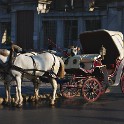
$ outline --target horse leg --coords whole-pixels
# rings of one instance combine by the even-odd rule
[[[16,93],[17,91],[16,96],[17,97],[15,103],[18,104],[19,107],[23,106],[22,105],[23,100],[21,92],[21,77],[17,76],[16,77],[17,88],[16,91],[17,89]]]
[[[6,104],[10,105],[11,103],[11,92],[10,94],[11,86],[12,76],[8,74],[7,74],[5,75],[4,76],[4,84],[6,97],[5,104]]]
[[[49,104],[54,105],[55,103],[56,96],[57,86],[57,81],[53,78],[51,78],[50,81],[51,84],[53,89],[53,93],[51,101],[51,103]]]
[[[34,93],[35,101],[38,101],[39,99],[39,79],[36,79],[35,83],[33,80],[34,88]]]
[[[16,91],[16,97],[15,104],[18,104],[19,98],[18,89],[16,85],[15,89]]]
[[[6,98],[5,102],[9,105],[11,104],[11,100],[10,87],[10,83],[9,83],[5,81],[4,84],[6,96]]]

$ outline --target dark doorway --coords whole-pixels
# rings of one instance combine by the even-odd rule
[[[34,15],[33,11],[18,11],[17,14],[17,44],[23,48],[26,49],[33,49],[33,40],[34,24]]]

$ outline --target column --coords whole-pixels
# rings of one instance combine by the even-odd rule
[[[11,41],[13,41],[15,43],[17,39],[17,38],[16,35],[17,37],[16,32],[17,28],[16,19],[16,11],[12,11],[14,12],[11,12]]]
[[[84,22],[83,17],[79,17],[81,18],[78,18],[78,35],[83,32],[85,31],[85,20]]]
[[[84,21],[82,17],[80,18],[78,18],[78,38],[80,34],[85,31],[86,27],[85,29],[85,19]],[[82,48],[81,46],[80,39],[78,41],[78,46],[80,46]]]
[[[106,16],[102,16],[101,19],[101,29],[107,29],[108,27],[107,18],[107,14]]]
[[[42,12],[39,16],[39,40],[40,44],[39,42],[40,46],[40,49],[43,49],[44,47],[44,42],[43,44],[44,40],[44,36],[43,33],[44,35],[43,30],[43,15]]]
[[[57,30],[56,35],[57,33],[56,38],[56,44],[58,47],[63,48],[64,44],[64,27],[63,20],[57,20]]]
[[[2,37],[1,26],[1,21],[0,23],[0,41],[2,41]],[[1,44],[0,42],[0,46],[1,48]]]
[[[37,12],[38,11],[34,11],[34,30],[33,37],[34,45],[33,43],[34,49],[39,49],[38,45],[39,47],[39,27],[38,22],[39,24],[38,17],[39,16]]]
[[[122,30],[121,28],[123,35],[124,33],[124,7],[122,10],[122,15],[121,24]]]

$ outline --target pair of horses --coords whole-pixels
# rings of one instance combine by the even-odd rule
[[[37,100],[39,93],[39,82],[41,81],[40,78],[45,75],[47,76],[49,81],[51,84],[53,89],[53,93],[51,101],[51,103],[49,104],[54,105],[55,103],[55,97],[57,89],[57,83],[56,78],[63,78],[65,73],[64,64],[63,60],[59,57],[49,52],[35,53],[27,53],[16,55],[14,58],[13,55],[14,51],[12,50],[19,48],[13,46],[11,50],[3,49],[0,50],[0,70],[1,74],[2,72],[6,74],[6,76],[13,78],[16,82],[17,87],[16,94],[16,98],[15,105],[16,103],[19,107],[23,105],[23,100],[21,90],[22,77],[28,78],[33,82],[34,86],[34,95]],[[5,78],[4,82],[6,91],[7,102],[11,102],[10,87],[10,80],[6,80]]]

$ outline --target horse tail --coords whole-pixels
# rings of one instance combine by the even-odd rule
[[[60,67],[57,75],[59,76],[57,77],[63,78],[65,74],[65,66],[63,61],[59,56],[58,59],[60,63]]]

